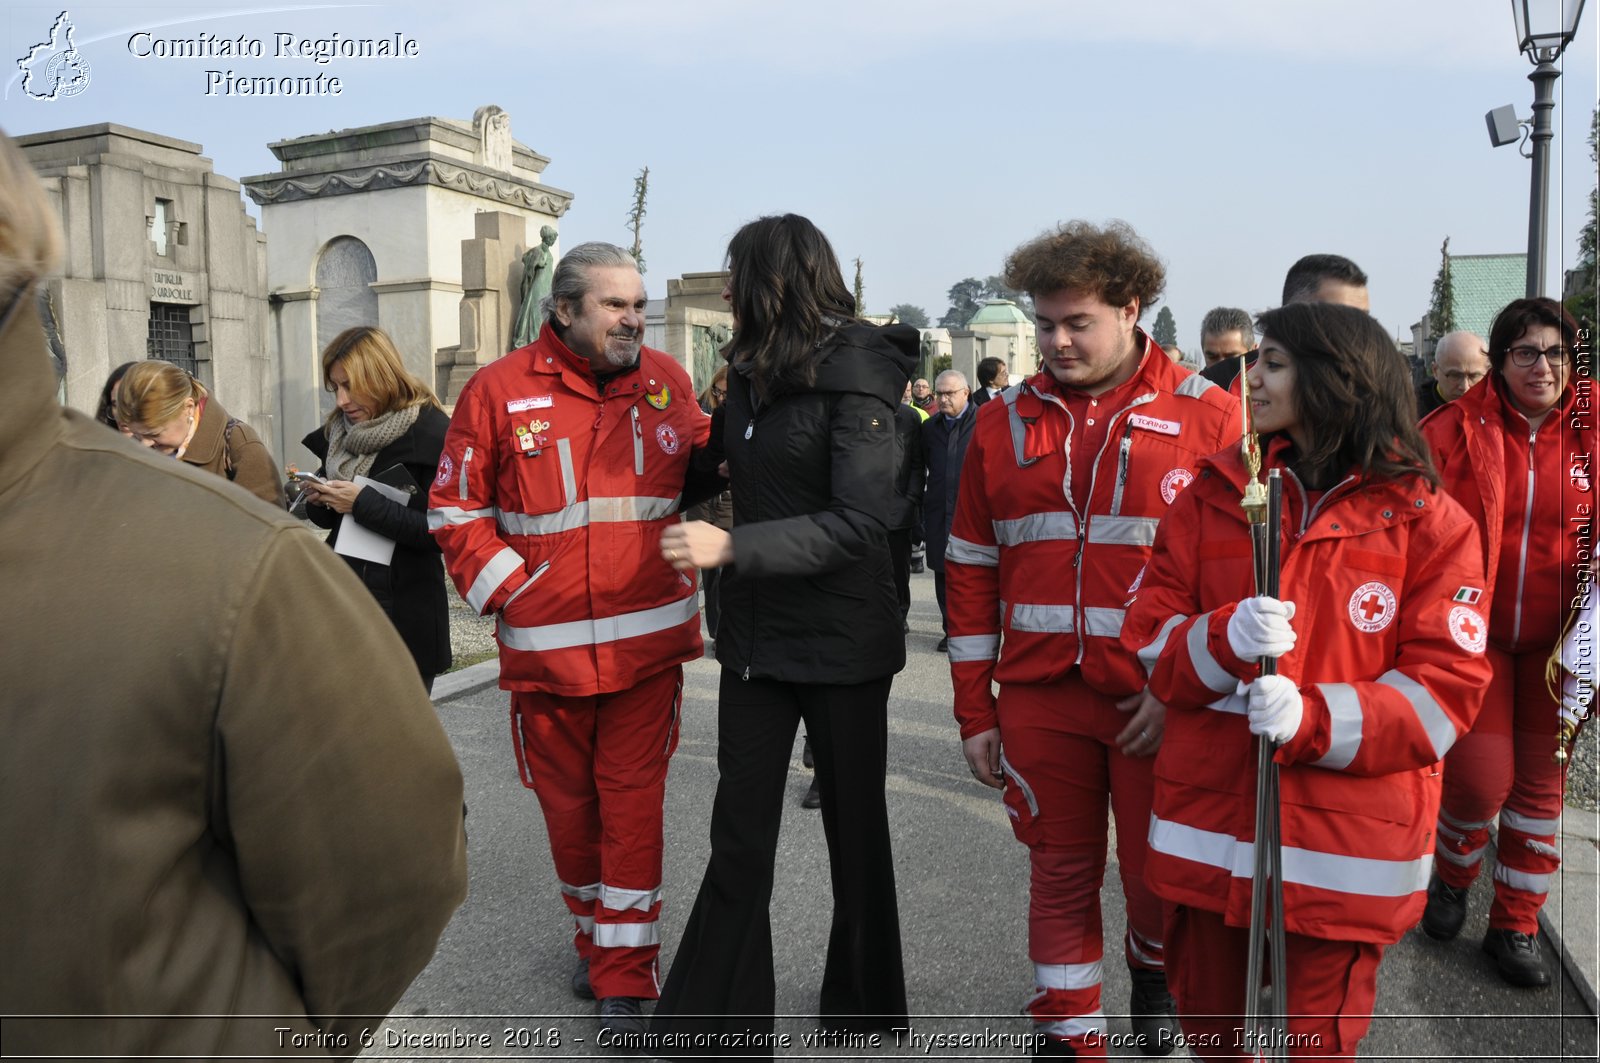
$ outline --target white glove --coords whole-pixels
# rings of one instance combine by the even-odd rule
[[[1254,660],[1264,657],[1280,657],[1292,650],[1296,642],[1296,634],[1289,622],[1295,614],[1295,604],[1291,601],[1280,601],[1271,597],[1259,596],[1241,600],[1227,625],[1228,642],[1234,653],[1243,660]]]
[[[1286,677],[1279,675],[1266,675],[1254,679],[1242,693],[1247,694],[1249,730],[1254,734],[1266,737],[1279,744],[1289,741],[1298,732],[1303,716],[1303,698],[1296,684]]]

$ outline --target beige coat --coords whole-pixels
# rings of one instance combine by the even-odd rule
[[[286,507],[283,478],[265,445],[250,426],[242,420],[235,421],[232,433],[226,431],[230,416],[214,396],[207,396],[192,439],[181,460],[186,463],[231,480],[258,497],[281,508]]]
[[[0,991],[7,1054],[226,1056],[353,1054],[371,1021],[337,1016],[387,1013],[429,958],[466,889],[461,773],[403,643],[346,564],[291,518],[206,474],[128,443],[82,415],[59,407],[31,292],[25,292],[0,327],[0,599],[7,611],[0,660]]]

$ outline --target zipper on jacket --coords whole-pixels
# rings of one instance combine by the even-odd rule
[[[459,480],[459,500],[464,501],[468,500],[469,492],[468,469],[473,456],[473,447],[469,445],[464,449]]]
[[[1315,504],[1310,504],[1303,484],[1292,468],[1285,466],[1283,470],[1300,494],[1300,508],[1301,516],[1299,528],[1294,532],[1294,538],[1297,542],[1309,530],[1309,525],[1323,505],[1340,489],[1356,481],[1357,477],[1353,475],[1348,476],[1324,493]]]
[[[644,476],[644,454],[642,430],[638,409],[636,405],[630,408],[632,420],[634,453],[636,476]]]
[[[1128,476],[1133,428],[1131,421],[1125,430],[1123,439],[1119,449],[1118,473],[1110,512],[1113,516],[1120,515],[1120,509]]]
[[[1079,539],[1074,559],[1075,580],[1074,622],[1077,632],[1077,651],[1074,664],[1081,667],[1086,653],[1086,636],[1085,607],[1082,600],[1082,557],[1085,549],[1091,516],[1089,512],[1092,507],[1100,464],[1106,449],[1110,445],[1111,433],[1116,420],[1134,408],[1153,400],[1155,393],[1151,392],[1135,397],[1128,405],[1112,414],[1105,441],[1092,460],[1089,493],[1085,501],[1084,512],[1079,517],[1078,535]],[[1077,507],[1070,493],[1070,456],[1068,466],[1068,499],[1075,512]],[[1131,436],[1132,426],[1130,421],[1124,443],[1126,449],[1131,449]],[[1125,477],[1126,470],[1122,469],[1120,475]]]
[[[1524,521],[1521,539],[1516,601],[1511,643],[1515,646],[1520,638],[1528,554],[1529,538],[1533,509],[1535,485],[1535,470],[1534,447],[1538,430],[1530,425],[1527,478],[1527,491],[1524,507]]]

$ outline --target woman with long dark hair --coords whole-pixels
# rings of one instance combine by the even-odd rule
[[[1499,817],[1500,829],[1487,933],[1482,944],[1506,982],[1523,988],[1548,985],[1551,975],[1538,947],[1538,917],[1560,858],[1555,836],[1562,810],[1566,768],[1556,757],[1562,705],[1545,674],[1573,602],[1587,603],[1593,583],[1595,391],[1576,323],[1560,304],[1548,298],[1518,299],[1500,311],[1489,333],[1490,374],[1459,399],[1440,408],[1422,424],[1447,490],[1479,521],[1487,573],[1482,592],[1488,605],[1489,658],[1495,672],[1480,718],[1446,758],[1437,834],[1436,869],[1421,927],[1433,939],[1452,940],[1464,925],[1468,893],[1481,867],[1490,822]],[[1594,683],[1593,660],[1584,667],[1574,662],[1587,676],[1567,674],[1568,714],[1575,726],[1585,714]]]
[[[1209,457],[1159,526],[1153,556],[1125,620],[1124,640],[1150,671],[1150,691],[1169,708],[1158,758],[1145,878],[1166,903],[1166,970],[1183,1029],[1201,1059],[1252,1059],[1254,1030],[1242,1030],[1254,851],[1256,735],[1278,744],[1287,970],[1271,972],[1274,993],[1285,994],[1290,1055],[1352,1055],[1369,1026],[1381,953],[1413,926],[1423,906],[1440,784],[1434,767],[1476,716],[1489,673],[1484,620],[1470,596],[1484,581],[1471,518],[1443,492],[1418,432],[1405,364],[1380,325],[1363,311],[1331,304],[1293,304],[1262,314],[1260,356],[1247,375],[1264,468],[1281,470],[1284,486],[1280,595],[1257,596],[1242,491],[1249,473],[1237,448]],[[1261,657],[1277,657],[1278,675],[1259,675]]]
[[[859,320],[830,244],[808,219],[792,214],[760,218],[738,230],[728,249],[729,282],[723,294],[735,313],[735,336],[724,352],[730,364],[727,397],[719,415],[735,510],[731,533],[697,521],[670,528],[662,536],[663,557],[680,569],[724,567],[716,655],[723,668],[719,701],[719,782],[710,825],[710,863],[655,1014],[654,1032],[772,1032],[775,991],[769,910],[783,794],[797,726],[803,719],[813,748],[833,885],[834,913],[818,1012],[825,1029],[880,1030],[906,1023],[907,1010],[886,802],[887,706],[892,678],[905,664],[904,639],[891,569],[887,530],[895,473],[894,411],[918,354],[918,331],[908,326],[875,327]],[[723,1050],[770,1057],[770,1048]]]
[[[437,468],[449,422],[430,387],[408,370],[389,336],[377,327],[357,326],[339,333],[321,354],[325,387],[335,396],[335,408],[324,425],[306,436],[301,443],[320,459],[325,480],[305,484],[306,516],[319,526],[333,530],[327,542],[335,548],[345,515],[361,526],[396,542],[389,564],[350,556],[344,557],[388,615],[410,651],[424,685],[430,689],[435,676],[449,668],[452,659],[441,549],[427,529],[427,496]],[[356,483],[357,476],[406,491],[406,502],[397,501],[372,486]]]

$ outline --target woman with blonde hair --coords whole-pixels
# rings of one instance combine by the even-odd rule
[[[231,416],[198,380],[173,363],[153,359],[133,364],[122,376],[116,389],[115,419],[122,432],[143,445],[198,468],[220,475],[281,509],[285,506],[281,474],[263,442],[247,423]]]
[[[327,542],[335,546],[344,516],[397,544],[388,565],[347,556],[346,560],[388,614],[411,653],[423,682],[430,689],[435,676],[450,667],[451,655],[444,577],[440,551],[427,527],[427,491],[437,468],[449,422],[429,385],[407,370],[392,340],[380,329],[362,326],[340,332],[321,354],[325,385],[335,396],[336,407],[323,427],[307,435],[301,443],[321,460],[323,481],[306,483],[307,518],[332,532]],[[402,505],[373,487],[355,482],[359,476],[406,491],[409,500]]]

